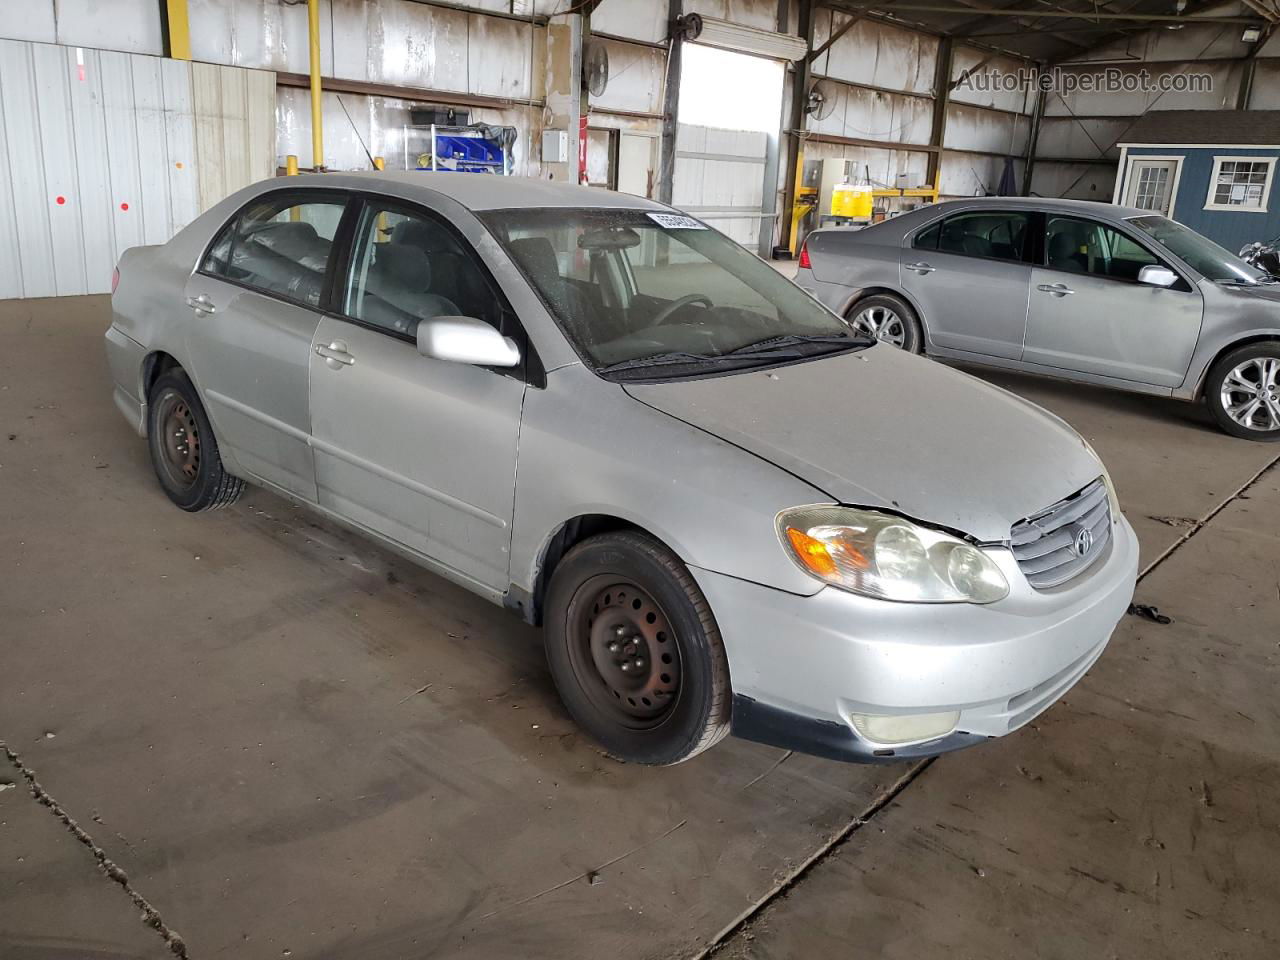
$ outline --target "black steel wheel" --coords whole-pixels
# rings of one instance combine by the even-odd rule
[[[731,694],[727,662],[713,615],[687,568],[664,546],[643,534],[628,532],[599,535],[576,545],[557,565],[547,593],[545,638],[549,665],[562,699],[575,721],[613,756],[624,761],[649,764],[672,764],[687,759],[718,742],[728,731]]]
[[[224,471],[212,428],[190,380],[180,369],[174,368],[163,373],[152,386],[148,398],[148,443],[155,472],[162,488],[172,501],[184,510],[197,511],[220,507],[234,502],[243,490],[243,481]]]

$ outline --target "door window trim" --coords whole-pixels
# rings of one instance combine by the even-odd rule
[[[356,268],[355,257],[359,239],[357,232],[367,206],[377,206],[387,211],[431,220],[446,230],[478,266],[483,279],[498,302],[504,323],[511,322],[510,332],[502,334],[515,341],[521,352],[521,362],[513,368],[483,367],[495,374],[517,378],[534,387],[546,388],[545,370],[520,317],[501,288],[488,265],[472,243],[444,216],[421,203],[399,197],[358,190],[350,191],[350,202],[335,239],[331,258],[335,264],[330,282],[318,312],[329,318],[364,328],[417,347],[417,338],[347,314],[343,309],[345,296],[352,272]]]
[[[1165,289],[1183,293],[1195,292],[1196,286],[1183,270],[1125,226],[1093,217],[1061,212],[1041,211],[1039,225],[1036,232],[1036,257],[1032,267],[1067,276],[1080,277],[1121,283],[1130,286],[1150,287],[1154,289]],[[1126,278],[1100,274],[1062,270],[1047,264],[1047,228],[1050,217],[1058,217],[1091,223],[1107,228],[1121,235],[1154,257],[1157,265],[1167,268],[1178,276],[1180,282],[1167,288],[1159,288]]]
[[[1023,207],[983,206],[943,214],[915,229],[909,237],[909,249],[988,262],[1029,266],[1033,265],[1033,255],[1035,231],[1035,216],[1037,211]],[[975,214],[1012,214],[1025,216],[1027,220],[1027,232],[1024,236],[1021,250],[1017,259],[983,256],[941,249],[937,246],[931,247],[916,247],[915,242],[917,237],[931,229],[935,226],[939,226],[939,244],[941,239],[941,227],[949,219]]]
[[[337,262],[343,248],[340,243],[347,220],[351,214],[353,195],[347,188],[314,186],[299,187],[289,186],[265,191],[251,198],[239,207],[214,233],[202,250],[192,274],[207,277],[282,303],[321,313],[331,297]],[[318,305],[285,296],[276,291],[268,290],[238,279],[205,270],[204,266],[211,251],[228,229],[236,229],[245,210],[256,203],[281,197],[313,197],[317,194],[325,195],[323,203],[336,195],[341,201],[343,211],[329,251]],[[302,202],[317,202],[313,198]]]

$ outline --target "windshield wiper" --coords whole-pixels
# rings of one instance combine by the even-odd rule
[[[657,366],[684,364],[718,364],[724,362],[735,362],[740,363],[750,358],[728,354],[714,355],[700,354],[683,351],[674,351],[622,361],[595,368],[597,373],[606,373]],[[796,358],[801,355],[796,353]]]
[[[791,347],[806,343],[852,345],[856,344],[867,345],[873,342],[871,338],[841,333],[843,334],[821,334],[817,335],[785,334],[750,343],[729,351],[726,355],[735,356],[765,352],[773,352],[782,347]]]

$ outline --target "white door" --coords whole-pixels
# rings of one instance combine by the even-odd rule
[[[1154,211],[1166,216],[1171,216],[1174,192],[1180,160],[1174,159],[1131,158],[1129,167],[1125,205]]]

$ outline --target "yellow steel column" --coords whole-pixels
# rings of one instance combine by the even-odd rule
[[[308,14],[310,65],[310,91],[313,169],[318,172],[323,168],[323,146],[319,15],[319,0],[308,0]]]
[[[286,156],[286,175],[291,176],[298,175],[299,169],[297,156],[291,154]]]
[[[192,60],[191,50],[187,0],[166,0],[165,6],[167,15],[169,48],[168,56],[174,59],[185,60]]]
[[[373,157],[374,168],[380,171],[385,169],[385,160],[382,156]]]

